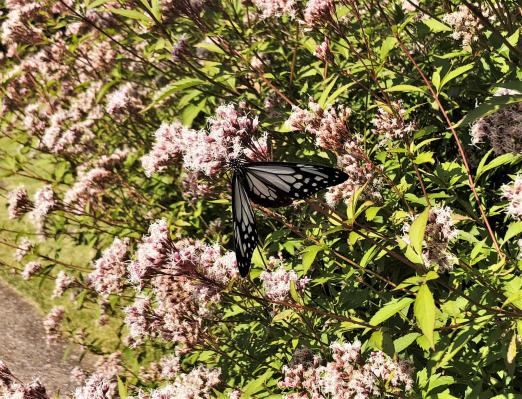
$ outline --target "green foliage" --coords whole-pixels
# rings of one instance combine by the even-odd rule
[[[470,7],[468,2],[394,1],[376,3],[339,1],[312,22],[306,10],[313,2],[294,2],[294,11],[262,16],[264,2],[216,1],[200,2],[157,0],[118,1],[76,0],[71,7],[52,12],[45,1],[22,27],[36,30],[9,41],[9,32],[2,34],[0,121],[0,207],[8,209],[8,192],[23,184],[31,197],[46,184],[52,185],[57,201],[40,227],[29,214],[12,221],[4,211],[0,216],[0,277],[37,301],[46,313],[55,305],[65,305],[67,316],[62,328],[65,336],[83,337],[86,350],[105,355],[121,350],[123,367],[113,383],[121,399],[169,384],[168,379],[147,375],[164,356],[176,353],[181,358],[179,378],[200,366],[221,369],[220,383],[208,388],[210,397],[225,398],[236,388],[240,398],[279,398],[292,393],[313,396],[302,387],[281,388],[285,371],[306,347],[326,366],[332,359],[332,342],[362,343],[356,367],[369,363],[370,351],[383,351],[390,361],[404,360],[410,365],[414,382],[411,391],[393,385],[393,375],[381,384],[381,397],[428,398],[520,398],[522,319],[522,221],[513,209],[521,199],[509,191],[521,177],[522,52],[519,38],[521,17],[515,1],[480,2],[482,8]],[[182,280],[205,285],[219,300],[185,309],[183,322],[198,320],[199,339],[187,349],[159,321],[141,344],[129,345],[125,313],[138,297],[148,297],[154,310],[161,308],[155,280],[130,281],[129,274],[151,223],[163,217],[169,229],[169,257],[189,241],[215,246],[222,254],[233,250],[230,173],[219,161],[214,174],[197,169],[206,159],[218,156],[194,141],[182,149],[159,144],[158,129],[178,121],[193,134],[210,130],[219,106],[231,104],[242,120],[258,124],[252,130],[227,126],[235,135],[267,136],[267,152],[276,160],[336,165],[350,175],[349,181],[335,191],[277,209],[255,206],[260,239],[247,280],[237,276],[209,284],[206,265]],[[121,290],[105,296],[95,290],[89,275],[115,237],[129,238],[129,251],[124,263],[128,271],[120,276]],[[283,295],[270,295],[266,273],[282,267],[287,272]],[[64,298],[50,299],[58,272],[66,271],[73,280]],[[111,178],[80,186],[87,171],[105,169]],[[12,254],[27,235],[36,245],[19,262]],[[39,273],[27,282],[19,275],[30,260],[42,263]],[[119,149],[129,150],[124,159],[104,167],[102,160]],[[462,12],[469,20],[464,33],[448,14]],[[288,123],[299,107],[308,117],[301,127]],[[83,203],[65,201],[72,191],[83,188],[86,193]],[[162,160],[150,174],[143,157],[153,154]],[[0,22],[7,24],[12,6],[3,1]],[[169,267],[159,267],[162,277],[172,278]],[[201,294],[185,287],[178,296]],[[187,166],[187,152],[199,161]],[[179,289],[157,283],[170,294]],[[220,140],[206,135],[205,140],[214,144]],[[339,397],[322,391],[326,399]]]

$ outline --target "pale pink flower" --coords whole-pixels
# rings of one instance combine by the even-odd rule
[[[411,135],[415,131],[416,127],[415,122],[406,122],[406,111],[402,106],[402,102],[395,102],[389,107],[379,107],[377,111],[377,115],[372,122],[375,128],[374,133],[379,136],[391,140],[396,139],[400,140]]]
[[[177,375],[181,369],[179,356],[173,355],[169,355],[161,358],[159,362],[160,367],[161,371],[161,377],[165,379],[174,379]]]
[[[43,321],[44,328],[48,344],[57,342],[61,335],[59,328],[63,320],[65,315],[65,309],[61,306],[57,306],[52,308],[50,312]]]
[[[242,391],[239,389],[235,389],[229,393],[229,399],[241,399],[242,395]]]
[[[253,0],[254,5],[261,10],[261,18],[279,17],[285,15],[287,15],[291,17],[295,17],[296,11],[296,4],[295,0]]]
[[[322,25],[326,23],[330,20],[335,8],[333,0],[309,0],[304,11],[304,19],[306,24],[311,27]]]
[[[70,381],[78,385],[82,384],[86,381],[87,377],[85,372],[81,367],[77,366],[71,370],[70,375]]]
[[[22,237],[22,238],[19,244],[18,242],[17,248],[14,255],[14,259],[20,262],[24,257],[28,253],[32,250],[34,246],[33,242],[26,237]]]
[[[30,217],[33,221],[36,227],[38,232],[43,232],[44,223],[47,216],[50,212],[56,208],[57,202],[54,192],[51,185],[47,185],[37,191],[34,196],[34,206],[30,214]]]
[[[322,366],[320,358],[308,353],[304,362],[292,361],[291,365],[283,367],[284,379],[279,382],[280,388],[289,388],[298,391],[293,398],[299,398],[310,397],[318,399],[345,399],[350,398],[357,399],[381,397],[386,394],[398,394],[410,392],[413,384],[412,371],[407,363],[400,361],[395,361],[381,351],[372,352],[366,361],[362,358],[360,342],[356,341],[352,344],[347,343],[335,342],[331,345],[333,359]],[[301,396],[307,394],[311,396]]]
[[[149,278],[156,272],[165,266],[168,254],[171,250],[171,244],[169,230],[165,219],[159,219],[149,226],[149,232],[148,236],[144,236],[137,248],[136,255],[136,260],[129,265],[129,270],[130,278],[132,282],[141,286],[145,279]]]
[[[508,205],[506,209],[506,213],[513,218],[522,220],[522,175],[518,175],[515,179],[512,184],[502,186],[502,196],[508,200]]]
[[[123,286],[123,278],[126,272],[126,267],[125,262],[127,255],[129,244],[129,239],[125,238],[122,240],[115,238],[111,246],[104,251],[101,258],[95,261],[95,269],[88,277],[90,284],[96,292],[106,297],[108,295],[122,292]]]
[[[29,199],[27,191],[24,186],[21,186],[9,192],[7,197],[8,205],[8,215],[9,219],[17,219],[29,210],[31,209],[32,205],[31,201]]]
[[[284,301],[289,297],[291,285],[293,283],[298,291],[303,292],[305,289],[310,279],[306,277],[302,278],[298,277],[294,270],[286,271],[281,262],[274,262],[273,259],[271,263],[279,263],[279,266],[273,271],[263,271],[260,276],[266,296],[271,300],[278,301]]]
[[[121,373],[124,369],[122,365],[121,352],[114,352],[110,354],[105,356],[104,356],[97,361],[95,365],[95,373],[100,376],[108,380],[112,380]]]
[[[453,27],[454,31],[452,35],[455,40],[461,40],[463,48],[464,47],[468,46],[479,39],[479,35],[483,28],[481,21],[477,18],[467,6],[463,5],[459,5],[457,11],[446,15],[441,19],[446,23]],[[488,11],[484,7],[483,14],[488,17]]]
[[[323,110],[317,103],[310,101],[308,111],[294,106],[286,124],[294,130],[303,130],[315,136],[317,146],[333,151],[338,151],[342,150],[344,143],[352,137],[352,136],[346,124],[351,113],[350,109],[343,106],[330,106]]]
[[[78,180],[65,194],[64,199],[64,203],[78,209],[83,209],[87,203],[94,202],[96,201],[98,196],[103,193],[105,185],[110,182],[113,177],[113,173],[105,168],[96,167],[80,175]]]
[[[62,270],[57,274],[55,281],[55,287],[52,296],[52,298],[58,298],[62,296],[66,289],[70,287],[74,282],[74,279],[69,276]]]
[[[362,187],[366,184],[368,184],[365,194],[368,198],[379,198],[379,192],[370,184],[374,177],[373,166],[368,162],[364,156],[363,150],[359,143],[359,139],[354,137],[352,141],[346,142],[344,146],[343,155],[338,157],[338,167],[348,174],[348,179],[344,182],[336,186],[330,188],[325,195],[325,199],[329,206],[334,207],[341,201],[349,201],[357,189]]]
[[[185,147],[186,137],[192,134],[190,130],[185,128],[180,122],[175,122],[171,124],[162,124],[160,128],[155,132],[155,142],[151,152],[141,158],[142,165],[145,171],[145,174],[149,177],[154,173],[163,170],[175,160],[179,156],[181,155]]]
[[[317,46],[314,55],[322,61],[326,63],[329,63],[333,61],[333,55],[330,48],[330,44],[329,40],[326,36],[325,38],[321,44]]]
[[[28,262],[25,266],[23,271],[22,272],[22,276],[25,280],[29,280],[29,279],[40,271],[42,267],[40,263],[36,261],[31,261],[33,262]]]
[[[220,378],[221,370],[216,368],[210,369],[203,366],[200,366],[193,369],[187,374],[179,374],[178,378],[173,383],[161,388],[152,391],[150,394],[150,399],[185,398],[211,399],[214,396],[212,388],[216,387],[220,382]]]
[[[74,399],[116,399],[116,391],[117,385],[115,381],[108,379],[101,375],[93,374],[86,381],[84,386],[80,387],[75,390]]]
[[[143,103],[140,97],[139,91],[134,83],[129,82],[108,95],[106,110],[108,114],[115,117],[118,121],[132,113],[138,111],[143,107]]]

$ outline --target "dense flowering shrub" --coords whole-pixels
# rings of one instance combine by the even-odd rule
[[[77,389],[68,395],[74,399],[261,398],[516,398],[520,393],[520,343],[522,339],[522,148],[521,15],[516,1],[450,1],[262,0],[226,1],[200,0],[0,0],[0,195],[5,211],[0,219],[1,264],[0,277],[17,273],[18,282],[46,294],[44,327],[50,346],[67,339],[99,357],[93,368],[71,370]],[[335,166],[347,173],[348,180],[310,199],[277,210],[255,205],[261,239],[248,278],[240,278],[233,249],[229,163],[237,158],[253,161],[297,161]],[[0,395],[9,399],[43,399],[52,397],[38,381],[22,382],[0,361]]]

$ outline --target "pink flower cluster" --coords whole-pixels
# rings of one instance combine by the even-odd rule
[[[107,248],[99,259],[94,263],[95,270],[89,274],[88,281],[97,293],[105,297],[111,294],[121,293],[123,288],[123,278],[126,272],[125,260],[126,260],[129,247],[129,238],[121,239],[115,238],[111,246]]]
[[[60,330],[60,326],[64,318],[65,314],[65,310],[62,306],[58,306],[52,308],[50,312],[43,321],[44,329],[46,333],[47,341],[50,344],[54,343],[58,341],[61,335]]]
[[[74,399],[117,399],[116,392],[117,385],[116,381],[107,378],[100,374],[94,373],[88,378],[83,386],[78,388],[75,390]]]
[[[463,48],[478,40],[481,31],[483,27],[481,22],[466,5],[459,5],[458,10],[443,17],[443,21],[450,25],[454,30],[452,35],[455,40],[461,40]],[[488,10],[484,8],[482,13],[486,16],[489,16]]]
[[[335,6],[333,0],[309,0],[304,11],[304,20],[307,26],[312,27],[323,25],[327,23],[332,19],[332,15],[335,10]]]
[[[34,246],[33,242],[26,237],[22,237],[22,238],[19,244],[18,242],[17,248],[14,255],[14,259],[20,262],[33,248]]]
[[[375,128],[374,133],[380,137],[383,137],[389,140],[397,139],[399,140],[410,136],[416,128],[415,122],[406,122],[406,111],[402,106],[402,102],[393,102],[390,107],[379,107],[377,111],[377,116],[372,122]]]
[[[281,388],[291,389],[297,392],[286,397],[294,399],[308,397],[307,395],[317,399],[368,399],[381,397],[386,394],[403,394],[411,391],[413,385],[412,372],[408,364],[402,361],[395,361],[381,351],[372,352],[366,360],[361,353],[361,344],[358,340],[352,344],[336,342],[331,345],[332,355],[332,360],[323,365],[319,356],[301,356],[298,352],[296,358],[302,358],[283,368],[284,379],[278,383]]]
[[[310,101],[309,106],[309,110],[305,110],[298,107],[293,107],[292,112],[287,121],[287,125],[294,130],[300,130],[308,132],[315,136],[316,140],[316,145],[322,148],[333,151],[341,151],[345,142],[351,138],[351,134],[347,126],[347,121],[351,113],[349,108],[342,106],[335,107],[333,106],[323,109],[316,103]]]
[[[41,269],[42,267],[40,263],[36,261],[31,261],[26,264],[23,271],[22,272],[22,276],[24,280],[28,280],[33,276],[37,274]]]
[[[31,20],[37,18],[42,6],[36,2],[11,2],[7,4],[9,11],[6,18],[1,25],[0,32],[0,41],[7,46],[7,57],[14,57],[17,53],[17,49],[19,45],[29,45],[41,42],[44,38],[43,31],[32,23],[30,23]]]
[[[295,0],[253,0],[254,5],[261,10],[261,18],[279,17],[283,15],[288,15],[295,18],[296,10],[296,4]]]
[[[55,282],[55,287],[52,296],[52,298],[58,298],[62,296],[66,289],[67,289],[74,283],[74,279],[69,276],[62,270],[57,274]]]
[[[316,47],[315,53],[314,53],[316,57],[325,63],[329,63],[333,61],[334,57],[331,51],[329,38],[325,37],[325,38],[321,44]]]
[[[53,111],[48,110],[44,111],[35,109],[39,113],[26,122],[28,125],[37,123],[32,130],[36,134],[46,126],[41,136],[40,146],[56,154],[78,154],[85,150],[89,142],[94,136],[92,130],[97,121],[101,119],[103,115],[101,107],[96,102],[96,96],[102,85],[102,82],[94,81],[87,89],[71,99],[66,106],[63,102],[58,109]]]
[[[43,233],[44,226],[45,220],[49,213],[57,207],[57,200],[54,191],[50,185],[46,185],[37,191],[34,196],[34,205],[32,210],[30,216],[36,228],[39,233]]]
[[[449,251],[449,244],[458,234],[453,221],[451,208],[445,206],[440,207],[434,207],[430,209],[423,244],[423,251],[422,255],[424,263],[427,268],[437,268],[441,271],[446,271],[451,270],[458,261],[456,257]],[[407,235],[410,229],[410,223],[405,223],[402,230],[405,234],[403,238],[405,242],[409,243],[409,238]]]
[[[17,219],[25,213],[32,208],[32,204],[29,199],[27,191],[24,186],[21,186],[9,192],[7,197],[8,207],[8,213],[9,219]]]
[[[364,192],[365,197],[378,199],[380,195],[375,183],[373,182],[374,178],[373,166],[367,161],[362,148],[358,143],[359,139],[355,137],[345,144],[342,155],[338,158],[337,164],[339,168],[348,174],[348,179],[344,182],[336,186],[330,188],[325,195],[325,199],[329,206],[334,207],[341,201],[349,201],[357,189],[362,187],[366,184],[368,184]]]
[[[106,110],[109,115],[113,116],[116,120],[121,121],[130,114],[137,112],[143,107],[143,103],[141,99],[141,96],[136,84],[129,82],[107,96],[107,101]]]
[[[69,190],[64,194],[64,203],[73,207],[79,210],[83,209],[88,203],[93,203],[97,201],[99,196],[104,192],[106,186],[114,180],[115,176],[113,169],[124,161],[128,154],[127,150],[119,149],[109,156],[102,156],[99,160],[95,161],[92,169],[86,170],[88,165],[83,165],[78,168],[78,172],[79,178]]]
[[[25,385],[19,379],[15,377],[4,362],[0,360],[0,397],[4,399],[49,399],[45,387],[37,380],[35,380],[29,384]]]
[[[280,261],[271,260],[269,263],[280,265],[273,271],[263,271],[260,276],[266,296],[271,300],[278,301],[284,301],[289,297],[291,285],[293,283],[298,291],[303,292],[308,284],[310,280],[308,277],[299,278],[294,270],[286,271],[284,267]]]
[[[208,131],[203,130],[197,131],[183,127],[180,123],[176,122],[170,125],[164,124],[155,133],[155,142],[151,152],[142,157],[142,162],[146,175],[150,176],[154,173],[162,170],[175,160],[181,157],[186,168],[195,172],[201,172],[210,177],[216,175],[230,159],[246,155],[246,148],[252,151],[247,155],[254,159],[266,157],[266,153],[262,140],[258,142],[253,138],[258,132],[258,121],[256,117],[252,118],[243,111],[236,108],[233,104],[218,106],[214,117],[209,119],[209,127]]]
[[[140,393],[137,399],[155,399],[178,398],[188,398],[209,399],[214,397],[214,393],[213,388],[217,387],[220,383],[220,377],[221,371],[217,368],[207,368],[203,366],[199,366],[186,373],[180,373],[174,382],[162,388],[156,389],[149,393]]]
[[[522,220],[522,175],[518,175],[515,179],[512,184],[502,186],[502,191],[503,197],[508,200],[508,205],[506,210],[507,214],[515,219]]]
[[[161,338],[178,344],[177,353],[185,351],[197,344],[206,317],[212,313],[212,306],[219,298],[219,292],[231,279],[237,276],[237,268],[234,254],[230,252],[223,254],[218,246],[211,246],[198,241],[184,240],[173,242],[170,238],[166,221],[162,219],[152,224],[149,229],[149,234],[143,237],[137,248],[135,260],[128,267],[131,280],[140,290],[146,286],[150,286],[149,296],[137,297],[134,304],[125,310],[131,341],[137,344],[145,338]]]

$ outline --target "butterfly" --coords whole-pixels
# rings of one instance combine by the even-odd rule
[[[295,200],[307,198],[319,191],[328,187],[337,185],[347,180],[348,175],[340,170],[331,167],[307,164],[278,162],[247,162],[240,159],[230,160],[230,166],[233,171],[232,186],[232,202],[234,241],[237,264],[242,278],[247,275],[251,265],[251,259],[258,242],[258,237],[255,218],[250,201],[262,206],[273,208],[289,205]]]

